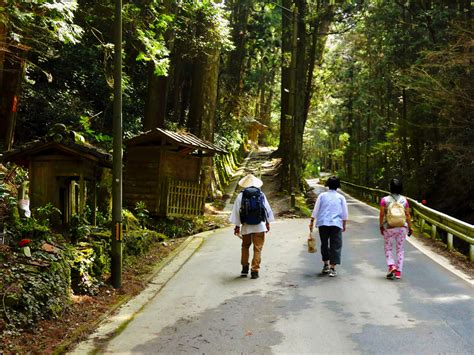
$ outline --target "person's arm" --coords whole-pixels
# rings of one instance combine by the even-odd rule
[[[264,205],[266,216],[265,224],[268,233],[270,230],[270,222],[273,222],[275,219],[273,212],[269,203],[268,200],[263,192],[262,192],[264,200]]]
[[[407,200],[405,208],[405,212],[408,229],[408,236],[411,236],[413,232],[412,226],[411,223],[411,217],[409,207],[408,200]]]
[[[319,211],[320,205],[320,194],[317,199],[315,203],[315,204],[310,221],[309,226],[310,231],[312,231],[314,226],[314,222],[317,217]]]
[[[380,234],[383,235],[384,229],[384,224],[385,206],[384,199],[382,199],[381,202],[379,214],[379,224]]]
[[[265,194],[262,193],[264,198],[264,206],[266,214],[266,220],[267,222],[271,222],[275,221],[275,218],[272,210],[267,198],[266,198]]]
[[[240,209],[241,205],[242,193],[239,193],[234,203],[232,212],[229,218],[230,223],[231,223],[235,225],[234,231],[234,235],[239,236],[240,236],[240,227],[241,223],[240,216]]]
[[[342,199],[342,210],[343,228],[343,232],[347,231],[346,230],[346,225],[348,218],[348,210],[347,203],[345,197],[341,195]]]

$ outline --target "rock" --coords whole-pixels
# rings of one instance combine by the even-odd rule
[[[58,254],[60,253],[60,249],[56,247],[53,245],[46,243],[44,243],[41,247],[41,249],[49,253]]]

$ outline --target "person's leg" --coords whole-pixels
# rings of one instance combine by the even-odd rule
[[[249,263],[249,249],[252,242],[252,238],[251,234],[247,234],[242,236],[241,260],[242,270],[241,276],[248,275]]]
[[[396,277],[400,279],[400,275],[403,269],[404,257],[404,242],[406,238],[407,232],[407,228],[397,228],[397,231],[395,235],[396,245],[397,259],[396,266],[397,268]]]
[[[386,261],[388,268],[387,278],[393,279],[397,270],[393,256],[393,243],[395,239],[394,229],[385,229],[384,232],[384,249],[386,260]]]
[[[341,264],[342,236],[342,231],[339,227],[331,226],[330,229],[330,244],[329,248],[330,260],[330,267],[329,276],[336,276],[336,272],[335,269],[336,265]]]
[[[329,264],[330,259],[329,246],[330,230],[328,226],[322,226],[318,228],[320,237],[321,245],[321,252],[322,260],[325,266],[328,266]],[[323,272],[330,271],[323,268]]]
[[[252,277],[258,276],[259,268],[260,270],[261,254],[264,243],[265,235],[264,231],[259,233],[253,233],[252,235],[253,249],[253,257],[252,261],[251,270]]]

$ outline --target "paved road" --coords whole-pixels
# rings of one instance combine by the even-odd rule
[[[457,353],[474,353],[474,289],[472,285],[446,270],[409,244],[406,251],[405,272],[402,280],[386,280],[382,238],[378,234],[377,210],[348,197],[350,220],[344,239],[342,263],[336,278],[319,275],[321,267],[320,254],[306,253],[307,220],[283,219],[272,224],[272,230],[264,246],[261,278],[257,280],[239,278],[240,267],[239,262],[240,244],[230,228],[223,229],[206,238],[205,242],[159,293],[106,348],[105,353],[197,353],[204,354],[249,353],[265,354],[298,353],[338,354],[343,353]]]

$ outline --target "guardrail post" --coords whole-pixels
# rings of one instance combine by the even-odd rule
[[[421,216],[420,221],[420,228],[423,235],[424,232],[424,227],[425,221]]]
[[[434,240],[436,238],[437,226],[433,224],[431,227],[432,231],[431,229],[431,236]]]
[[[447,244],[448,250],[452,250],[453,248],[453,235],[452,233],[448,233],[447,236]]]
[[[470,244],[469,253],[470,260],[471,262],[474,261],[474,244]]]

